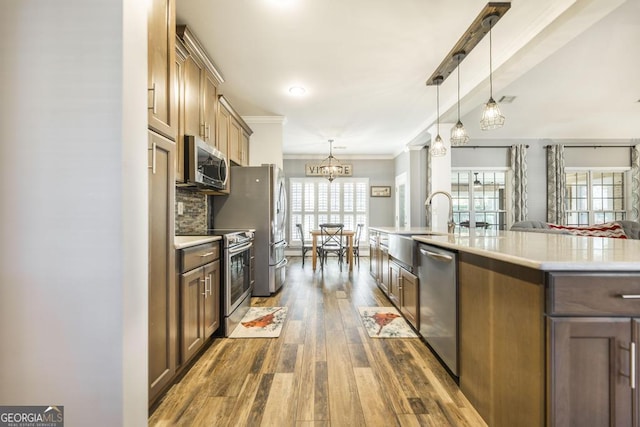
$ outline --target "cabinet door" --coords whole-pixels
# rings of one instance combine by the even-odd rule
[[[238,165],[242,164],[241,160],[240,147],[242,130],[240,124],[234,119],[236,118],[231,117],[229,131],[229,159]]]
[[[250,138],[248,134],[244,131],[242,131],[241,136],[241,148],[240,146],[241,152],[240,158],[242,166],[248,166],[249,164],[249,152]]]
[[[550,351],[551,371],[549,424],[553,426],[588,426],[592,427],[632,426],[632,390],[630,386],[630,355],[631,323],[629,318],[575,318],[549,318],[548,323],[550,338]]]
[[[204,296],[204,316],[205,338],[209,337],[217,330],[220,325],[220,261],[217,260],[204,266],[205,289]]]
[[[175,279],[175,252],[173,247],[174,225],[174,156],[175,144],[150,130],[149,137],[149,272],[148,280],[149,316],[148,322],[149,334],[149,397],[152,401],[175,374],[177,345],[176,339],[177,331]]]
[[[401,312],[410,323],[417,329],[419,328],[418,322],[419,304],[419,293],[418,278],[411,273],[403,269],[400,269],[401,275],[400,289],[401,295],[400,299],[401,303]]]
[[[203,127],[202,131],[204,140],[212,146],[216,146],[215,137],[216,127],[215,129],[216,116],[217,92],[217,87],[215,83],[208,73],[204,73],[203,104],[202,123]]]
[[[398,264],[391,262],[389,264],[389,277],[388,292],[388,296],[391,301],[396,307],[400,307],[401,303],[400,298],[400,284],[401,276],[400,271],[401,269]]]
[[[634,318],[632,321],[632,332],[633,334],[632,339],[635,344],[635,349],[636,357],[634,361],[634,369],[632,370],[632,374],[635,373],[634,378],[635,384],[635,388],[632,393],[633,397],[633,405],[634,409],[633,414],[633,426],[640,426],[640,397],[638,381],[640,380],[640,376],[638,373],[638,368],[640,365],[640,355],[638,350],[638,346],[640,343],[640,319]]]
[[[369,245],[370,243],[370,255],[369,259],[370,263],[370,274],[378,284],[379,282],[379,274],[378,267],[379,269],[378,256],[378,252],[379,248],[378,243],[378,236],[376,232],[371,231],[370,234]]]
[[[379,250],[379,260],[380,270],[379,281],[380,287],[388,293],[389,283],[390,272],[389,265],[389,259],[388,248],[385,246],[381,246]]]
[[[181,295],[181,361],[184,365],[198,350],[204,344],[204,312],[203,314],[204,304],[202,303],[204,291],[204,266],[182,274],[180,279]]]
[[[196,60],[190,56],[185,59],[184,66],[184,134],[203,137],[203,126],[201,126],[201,90],[203,69]]]
[[[217,149],[225,155],[225,157],[228,157],[229,133],[230,112],[222,105],[218,105],[217,132],[217,136],[216,145]]]
[[[150,0],[148,11],[148,88],[149,92],[148,119],[149,127],[173,140],[176,135],[176,128],[177,124],[176,109],[173,96],[175,77],[175,0]]]
[[[186,55],[183,55],[176,53],[175,58],[175,104],[177,107],[176,143],[176,153],[175,178],[176,182],[184,182],[184,137],[185,133],[184,126],[184,112],[185,90],[185,61]]]

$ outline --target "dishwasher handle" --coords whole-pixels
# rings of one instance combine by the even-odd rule
[[[420,252],[422,255],[429,256],[429,257],[437,259],[437,260],[449,262],[453,260],[452,256],[442,254],[434,252],[421,248],[420,247]]]

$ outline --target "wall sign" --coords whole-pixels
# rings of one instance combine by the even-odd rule
[[[391,186],[371,186],[370,189],[370,196],[373,197],[390,197],[391,195]]]
[[[305,176],[324,176],[320,170],[320,163],[305,163]],[[353,175],[353,168],[352,164],[346,164],[342,163],[343,168],[343,172],[338,176],[347,176],[349,177]]]

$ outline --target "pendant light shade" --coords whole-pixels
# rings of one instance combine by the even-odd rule
[[[331,182],[337,177],[343,173],[343,167],[341,163],[332,154],[332,146],[333,140],[329,140],[330,146],[330,151],[329,156],[322,161],[319,166],[319,170],[323,175],[326,178]]]
[[[434,80],[437,90],[437,134],[434,140],[431,145],[430,150],[430,154],[434,157],[438,157],[445,156],[447,151],[446,147],[440,135],[439,130],[439,87],[443,80],[443,76],[437,76]]]
[[[492,27],[499,18],[496,14],[491,14],[483,19],[482,25],[489,28],[489,45],[490,85],[490,96],[489,100],[484,107],[480,124],[481,130],[489,130],[499,128],[504,125],[505,119],[500,110],[492,95]]]
[[[455,126],[451,130],[451,136],[450,140],[452,146],[458,146],[466,144],[470,139],[460,119],[460,61],[465,57],[465,52],[459,52],[453,55],[457,63],[457,108],[458,120]]]

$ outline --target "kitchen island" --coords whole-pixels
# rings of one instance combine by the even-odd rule
[[[637,370],[638,358],[635,348],[640,338],[640,241],[537,233],[482,230],[469,230],[467,234],[441,235],[413,235],[416,242],[447,249],[457,253],[457,273],[459,328],[459,383],[462,391],[490,426],[636,425],[638,418]]]

